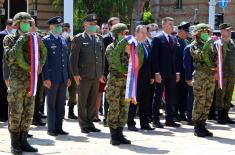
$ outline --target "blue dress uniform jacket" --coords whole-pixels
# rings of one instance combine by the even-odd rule
[[[190,51],[190,45],[186,46],[184,50],[183,63],[184,68],[185,72],[185,80],[188,81],[192,80],[192,75],[194,71],[193,61]],[[192,115],[193,103],[194,99],[193,90],[192,86],[188,86],[187,104],[187,117],[188,121],[191,121],[192,119]]]
[[[190,45],[189,45],[184,49],[183,64],[185,72],[185,80],[187,81],[192,80],[192,75],[194,70],[193,61],[190,51]]]
[[[47,60],[43,68],[43,80],[49,80],[53,83],[51,84],[67,83],[67,82],[70,77],[70,73],[69,56],[67,44],[66,40],[63,37],[59,36],[58,39],[52,34],[49,34],[43,38],[43,41],[48,51],[47,52]]]
[[[62,132],[62,127],[64,115],[66,99],[66,91],[68,79],[70,78],[69,56],[68,49],[66,41],[63,37],[60,36],[59,35],[57,39],[53,34],[49,34],[43,38],[44,43],[47,48],[47,58],[46,63],[43,68],[43,80],[50,80],[52,85],[51,84],[51,88],[46,88],[47,103],[48,125],[48,132],[56,133],[58,132]]]
[[[187,45],[189,45],[189,42],[185,39],[186,40],[180,39],[177,35],[176,38],[178,42],[179,46],[178,47],[178,51],[179,63],[179,67],[180,71],[181,79],[184,80],[185,70],[184,72],[183,62],[184,50]]]

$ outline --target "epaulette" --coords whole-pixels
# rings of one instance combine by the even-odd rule
[[[42,40],[46,40],[49,39],[50,35],[49,34],[45,36],[44,36]]]
[[[78,38],[81,37],[83,34],[84,33],[79,33],[73,37],[76,38],[74,37]]]

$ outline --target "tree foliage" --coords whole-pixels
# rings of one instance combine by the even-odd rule
[[[96,13],[98,18],[98,23],[101,24],[102,22],[106,22],[111,16],[118,16],[121,20],[121,21],[127,23],[125,24],[129,24],[131,23],[132,15],[133,10],[136,2],[136,0],[74,0],[74,29],[76,30],[81,29],[82,25],[82,20],[84,16],[88,13]],[[51,0],[52,3],[58,11],[63,9],[63,1],[65,0]]]

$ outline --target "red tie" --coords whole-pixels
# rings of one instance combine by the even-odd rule
[[[168,35],[170,47],[173,48],[173,41],[170,35]]]

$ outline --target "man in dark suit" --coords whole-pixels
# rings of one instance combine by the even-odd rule
[[[7,93],[7,87],[5,83],[5,80],[8,80],[8,76],[10,75],[3,75],[3,69],[4,71],[3,62],[4,61],[3,58],[4,53],[3,44],[3,40],[5,36],[9,34],[14,33],[14,28],[12,19],[11,19],[7,20],[7,21],[5,30],[0,32],[0,63],[1,61],[0,70],[0,103],[0,121],[4,122],[8,120],[8,110]]]
[[[148,24],[147,27],[147,38],[144,43],[148,48],[151,52],[152,41],[154,37],[156,37],[159,32],[159,28],[157,24],[155,23],[151,23],[153,24]],[[149,107],[148,112],[148,116],[149,122],[152,122],[152,104],[154,93],[155,87],[154,82],[154,78],[151,79],[150,94],[150,99],[151,105]]]
[[[151,48],[150,44],[146,43],[148,42],[147,38],[142,45],[142,46],[144,53],[144,61],[142,66],[139,71],[138,75],[137,94],[137,100],[139,104],[139,111],[140,123],[141,129],[148,130],[152,130],[155,128],[152,128],[149,124],[149,112],[150,108],[152,110],[152,97],[151,89],[152,85],[154,82],[155,81],[151,80]]]
[[[65,108],[66,96],[67,86],[70,86],[71,83],[70,78],[70,73],[69,56],[67,44],[65,39],[60,35],[62,32],[62,28],[61,24],[63,19],[59,15],[48,20],[50,32],[48,35],[43,38],[44,43],[47,49],[47,57],[46,64],[44,65],[42,74],[43,78],[43,83],[46,88],[47,105],[48,125],[48,135],[54,136],[61,135],[66,135],[69,134],[62,129]]]
[[[144,40],[144,41],[140,43],[142,47],[144,56],[144,60],[142,65],[138,73],[137,92],[137,99],[138,105],[132,104],[130,104],[128,115],[128,123],[127,121],[128,126],[128,130],[133,131],[138,131],[138,130],[135,125],[136,125],[134,118],[136,114],[137,109],[137,105],[139,107],[139,111],[140,123],[141,129],[146,130],[155,130],[149,125],[149,121],[148,117],[149,113],[149,109],[151,109],[151,92],[150,94],[151,88],[151,47],[147,39]],[[142,35],[146,38],[147,38],[147,30],[146,26],[142,25],[141,25],[136,28],[135,36],[136,35],[141,32],[141,36]]]
[[[165,125],[167,126],[176,127],[180,127],[180,124],[175,123],[173,119],[173,117],[172,110],[174,101],[175,93],[175,89],[176,81],[177,83],[180,79],[180,75],[177,56],[177,43],[174,37],[171,35],[174,29],[173,27],[174,25],[174,19],[170,17],[165,17],[162,21],[163,32],[158,36],[153,39],[152,44],[152,51],[151,49],[152,55],[152,77],[155,77],[155,82],[156,82],[154,99],[153,104],[153,123],[154,127],[161,128],[163,128],[163,126],[160,122],[159,113],[159,109],[161,102],[163,91],[165,87],[166,101],[166,118]]]
[[[104,48],[106,49],[108,45],[112,43],[114,41],[114,37],[110,31],[109,33],[108,33],[105,35],[103,37]],[[105,98],[104,105],[104,118],[103,120],[104,126],[107,126],[107,117],[109,106],[109,105],[106,100]],[[116,23],[120,23],[120,19],[117,17],[111,17],[108,21],[108,25],[110,30],[111,29],[113,25],[118,24]],[[108,69],[109,67],[107,59],[105,57],[105,63],[104,76],[107,78],[109,72]]]

